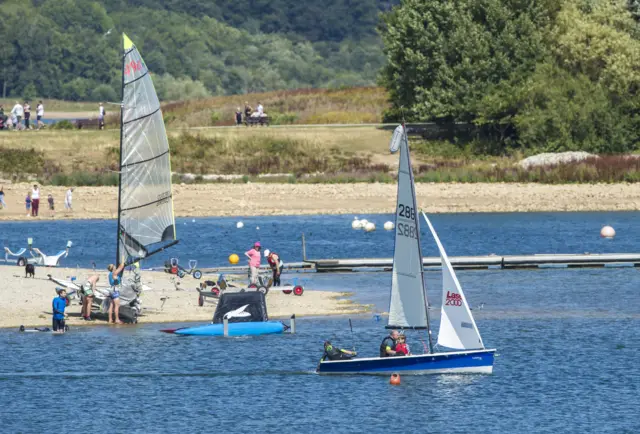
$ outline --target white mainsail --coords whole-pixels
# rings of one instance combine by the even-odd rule
[[[148,70],[138,51],[130,39],[123,34],[124,44],[121,137],[117,260],[131,262],[144,258],[177,242],[176,237],[172,198],[169,147],[159,101]]]
[[[434,228],[427,216],[422,212],[423,216],[437,244],[441,256],[442,264],[443,287],[441,319],[437,344],[448,348],[465,350],[476,349],[484,349],[484,345],[460,284],[447,255]]]
[[[422,257],[420,246],[420,236],[419,215],[417,210],[413,176],[405,127],[401,124],[394,132],[390,146],[391,153],[400,150],[398,177],[395,244],[392,277],[392,285],[388,324],[388,328],[427,328],[428,324],[426,295],[424,283]]]

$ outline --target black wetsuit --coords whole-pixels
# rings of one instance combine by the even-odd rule
[[[322,360],[347,360],[352,358],[352,356],[343,352],[342,350],[331,345],[326,345]]]

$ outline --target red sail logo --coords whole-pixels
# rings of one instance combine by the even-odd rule
[[[460,294],[447,291],[447,293],[445,301],[445,306],[461,306],[462,304],[462,298]]]
[[[125,65],[124,70],[125,76],[127,76],[133,73],[139,72],[143,71],[143,66],[145,65],[139,60],[137,61],[132,61]]]

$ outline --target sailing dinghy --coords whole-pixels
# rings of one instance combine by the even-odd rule
[[[434,228],[428,218],[423,214],[440,252],[443,277],[441,319],[436,351],[432,342],[427,294],[424,282],[420,236],[419,214],[417,210],[414,179],[411,165],[406,128],[402,124],[394,131],[390,148],[392,154],[400,149],[396,219],[396,226],[391,295],[388,324],[386,328],[408,330],[426,330],[429,344],[427,354],[392,357],[355,358],[348,360],[321,361],[316,371],[320,374],[371,374],[388,375],[392,373],[416,374],[470,373],[492,374],[495,349],[486,349],[455,273]]]
[[[120,135],[120,152],[116,263],[135,264],[178,243],[176,235],[173,207],[169,146],[159,101],[149,72],[139,52],[131,40],[123,33],[124,49],[122,71],[122,93]],[[132,277],[124,278],[120,288],[120,318],[136,323],[141,310],[140,295],[144,287],[141,283],[139,267],[135,267]],[[111,287],[98,286],[94,292],[94,305],[98,305],[104,311],[110,300]]]

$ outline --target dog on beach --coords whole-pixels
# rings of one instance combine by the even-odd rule
[[[35,265],[33,264],[28,264],[28,262],[25,266],[25,278],[26,278],[30,277],[35,278]]]

